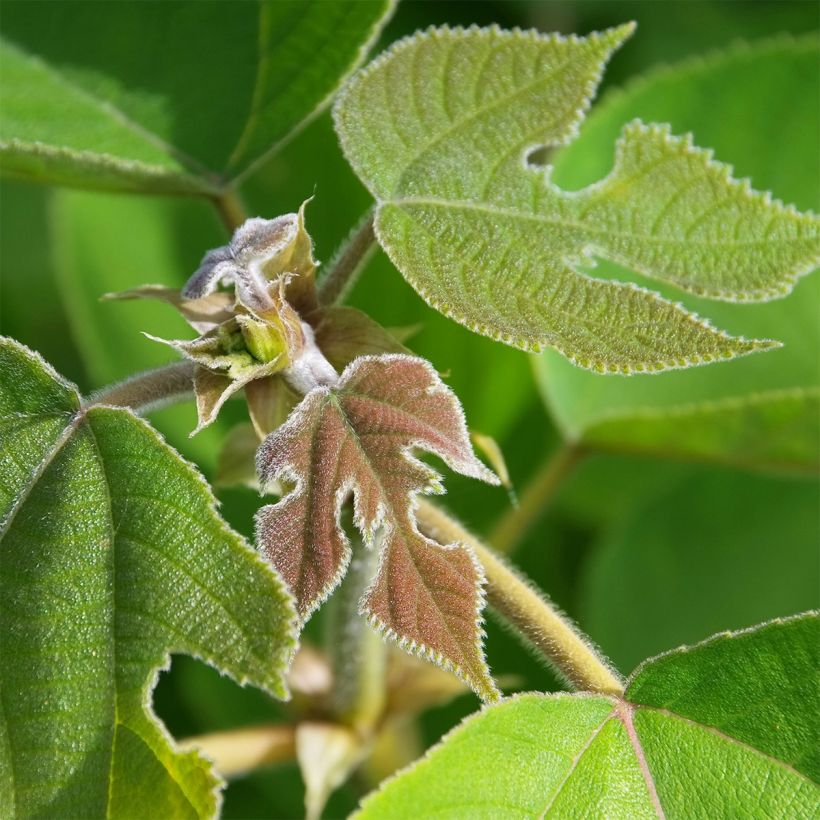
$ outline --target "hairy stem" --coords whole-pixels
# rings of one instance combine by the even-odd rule
[[[488,539],[496,550],[503,553],[510,553],[543,514],[561,485],[583,457],[583,451],[575,445],[565,444],[559,450],[546,460],[528,484],[519,498],[518,506],[509,508],[492,530]]]
[[[539,591],[534,588],[490,549],[438,507],[423,499],[418,499],[417,516],[421,529],[436,540],[444,544],[459,542],[472,548],[484,568],[487,584],[487,596],[490,606],[576,689],[590,692],[621,695],[624,689],[623,681],[585,636]]]
[[[232,234],[239,226],[243,224],[248,217],[246,210],[237,193],[232,190],[227,190],[222,193],[212,197],[212,201],[224,226]]]
[[[139,413],[145,413],[178,401],[192,398],[194,363],[188,360],[184,360],[136,374],[127,379],[101,389],[90,396],[84,403],[86,407],[101,405],[127,407]]]
[[[359,602],[373,578],[378,566],[378,543],[367,549],[357,537],[352,544],[352,558],[346,575],[333,599],[328,631],[328,652],[334,672],[333,707],[338,719],[360,730],[372,730],[382,717],[385,703],[387,644],[359,613]]]
[[[263,766],[295,759],[295,727],[279,724],[273,724],[191,737],[181,741],[179,745],[184,750],[197,749],[203,752],[213,761],[218,772],[226,778],[236,777]]]
[[[375,248],[374,215],[371,209],[352,231],[347,240],[336,254],[329,266],[329,272],[321,281],[318,293],[320,304],[329,305],[343,301]]]

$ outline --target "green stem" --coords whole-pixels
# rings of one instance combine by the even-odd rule
[[[559,450],[546,460],[528,484],[519,498],[518,506],[509,508],[492,530],[488,539],[496,550],[503,553],[509,553],[515,548],[532,526],[538,522],[564,481],[581,460],[585,452],[576,446],[565,443]]]
[[[343,301],[375,248],[376,242],[374,227],[374,215],[371,209],[352,231],[347,240],[336,254],[329,266],[329,272],[322,280],[319,286],[319,300],[321,305],[332,305]]]
[[[488,603],[526,642],[550,663],[574,688],[595,693],[621,695],[625,688],[620,677],[586,637],[542,594],[491,550],[438,507],[420,498],[416,513],[420,527],[431,537],[443,544],[458,542],[471,547],[484,568]]]
[[[99,405],[127,407],[138,413],[146,413],[175,402],[186,400],[192,398],[194,363],[188,360],[184,360],[139,373],[125,380],[105,387],[91,395],[84,403],[86,408]]]
[[[352,557],[345,577],[331,602],[328,633],[328,652],[334,672],[333,706],[336,716],[343,722],[359,730],[370,731],[377,725],[383,715],[386,697],[386,678],[387,644],[359,612],[359,602],[373,578],[378,567],[379,543],[367,548],[355,537],[352,546]]]
[[[241,200],[238,195],[234,190],[228,189],[222,193],[214,196],[211,199],[218,213],[220,219],[230,234],[233,233],[236,229],[244,223],[248,217],[246,210]]]

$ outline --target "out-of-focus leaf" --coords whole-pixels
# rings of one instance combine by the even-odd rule
[[[810,613],[736,633],[724,633],[694,647],[687,647],[645,662],[631,678],[624,699],[599,696],[524,694],[490,707],[466,720],[424,758],[365,799],[357,818],[399,819],[438,815],[450,818],[511,818],[589,816],[622,818],[689,817],[693,812],[708,817],[765,816],[814,816],[820,809],[820,791],[810,778],[818,777],[813,728],[819,717],[813,683],[817,672],[820,631],[816,614]]]
[[[225,438],[218,460],[213,483],[215,487],[228,487],[238,485],[244,485],[255,490],[259,490],[259,484],[255,466],[255,456],[260,443],[260,439],[251,422],[246,422],[234,426]]]
[[[712,161],[711,154],[693,147],[690,138],[672,138],[665,127],[627,124],[617,142],[614,168],[603,180],[571,195],[554,186],[549,176],[528,165],[527,154],[537,145],[561,145],[574,136],[609,56],[633,30],[629,24],[581,39],[488,29],[435,29],[401,42],[350,80],[333,110],[345,155],[377,200],[376,231],[380,243],[408,280],[433,307],[482,334],[531,351],[551,345],[577,364],[598,371],[631,372],[686,367],[764,349],[772,344],[728,337],[676,305],[640,288],[591,278],[579,270],[597,254],[689,291],[727,300],[762,300],[788,292],[796,277],[810,269],[820,255],[820,223],[811,215],[802,215],[732,179],[727,167]]]
[[[581,580],[579,617],[585,629],[620,668],[627,668],[668,646],[698,640],[720,628],[732,628],[814,606],[817,601],[817,578],[820,573],[820,517],[818,513],[818,485],[814,481],[790,480],[702,467],[688,469],[686,475],[666,484],[662,492],[641,503],[633,503],[626,519],[605,531],[588,560]]]
[[[599,450],[721,462],[756,468],[817,472],[820,467],[820,387],[753,394],[737,399],[728,399],[670,408],[639,408],[633,413],[615,413],[612,418],[603,417],[583,431],[580,441],[583,446]]]
[[[329,723],[303,722],[296,729],[296,748],[297,758],[306,787],[305,804],[307,820],[318,820],[331,793],[348,778],[349,774],[362,760],[367,752],[367,748],[362,739],[354,730],[348,727]]]
[[[257,543],[284,576],[296,598],[299,614],[305,621],[340,582],[352,552],[338,520],[343,502],[354,495],[354,523],[371,550],[378,531],[381,556],[378,574],[360,602],[362,611],[381,632],[409,650],[451,669],[486,699],[498,696],[483,655],[481,617],[483,602],[481,569],[472,553],[460,545],[441,546],[419,533],[414,513],[414,497],[442,491],[440,475],[407,452],[414,447],[437,454],[456,472],[493,483],[499,481],[473,454],[460,405],[427,362],[401,354],[357,358],[343,373],[336,388],[318,387],[309,392],[284,425],[265,439],[256,459],[263,488],[272,480],[295,482],[295,489],[277,504],[263,508],[257,516]]]
[[[3,82],[0,155],[4,172],[46,182],[94,188],[179,193],[207,193],[221,189],[278,146],[325,105],[346,74],[361,62],[392,9],[391,0],[266,0],[256,3],[213,2],[111,3],[90,1],[77,4],[9,2],[4,5],[2,50]]]
[[[800,282],[789,297],[772,305],[736,307],[720,304],[708,309],[715,320],[735,333],[782,339],[783,349],[708,368],[633,379],[591,377],[549,351],[534,361],[536,373],[549,407],[568,437],[581,439],[603,423],[608,446],[673,452],[678,455],[763,464],[785,460],[802,470],[816,463],[816,392],[820,370],[820,325],[817,321],[817,306],[820,302],[820,280],[816,275]],[[793,41],[785,39],[730,51],[656,72],[602,102],[588,120],[579,139],[556,157],[555,177],[563,186],[580,187],[607,171],[606,151],[625,120],[635,117],[670,121],[674,130],[692,129],[698,142],[713,146],[720,155],[735,159],[737,172],[750,175],[755,185],[806,207],[816,207],[820,160],[815,146],[820,117],[817,106],[794,106],[788,102],[796,98],[815,99],[820,90],[816,38]],[[621,274],[615,266],[603,263],[595,270],[610,277]],[[781,422],[791,427],[790,441],[778,438]],[[788,133],[788,151],[771,149]],[[783,389],[806,397],[803,401],[784,398]],[[706,424],[719,424],[726,435],[710,433]],[[698,311],[704,304],[690,298],[685,303]],[[779,443],[770,447],[766,437],[776,435]],[[700,402],[726,400],[718,405],[699,406]]]
[[[180,753],[148,706],[158,670],[168,664],[171,651],[195,655],[242,683],[251,683],[281,697],[286,694],[284,673],[294,642],[295,610],[281,579],[217,516],[213,497],[199,474],[160,439],[150,427],[127,410],[82,405],[76,391],[31,351],[5,338],[0,343],[0,457],[4,479],[0,499],[0,590],[4,619],[0,653],[3,695],[0,754],[0,815],[121,816],[147,805],[160,816],[210,817],[217,811],[219,781],[206,761],[194,752]]]

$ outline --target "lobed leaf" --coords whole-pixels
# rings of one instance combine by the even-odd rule
[[[220,781],[198,752],[180,752],[152,712],[149,699],[160,670],[168,667],[170,652],[182,652],[199,657],[242,684],[251,683],[280,698],[287,695],[284,674],[294,643],[295,609],[280,579],[216,513],[214,499],[200,475],[129,410],[82,404],[76,390],[24,346],[5,338],[0,341],[0,461],[4,478],[0,493],[0,602],[3,612],[3,637],[0,648],[3,708],[0,724],[0,813],[4,816],[124,816],[147,804],[159,816],[210,817],[218,810]]]
[[[263,487],[272,481],[294,482],[295,488],[278,503],[261,509],[257,517],[257,541],[291,588],[304,621],[339,583],[350,559],[350,547],[338,520],[343,503],[352,495],[354,499],[354,522],[369,547],[381,550],[380,569],[361,602],[362,610],[378,629],[415,653],[434,660],[455,672],[485,698],[498,696],[482,654],[483,571],[471,551],[462,545],[441,546],[419,533],[413,512],[416,495],[443,492],[438,474],[409,453],[416,447],[438,455],[455,471],[493,483],[498,481],[473,454],[459,402],[425,361],[400,354],[358,357],[342,374],[336,388],[320,386],[309,392],[284,425],[265,439],[256,459]]]
[[[634,674],[623,699],[583,694],[524,694],[508,699],[468,718],[426,756],[365,800],[356,818],[406,818],[439,814],[452,818],[514,818],[575,816],[638,817],[739,816],[813,817],[820,809],[820,790],[810,778],[817,776],[812,730],[819,716],[814,687],[820,642],[820,620],[814,612],[735,633],[724,633],[693,647],[686,647],[646,662]]]
[[[354,77],[341,93],[334,110],[337,131],[349,162],[377,200],[376,229],[378,239],[400,271],[432,307],[476,331],[529,351],[551,346],[575,363],[593,370],[625,373],[682,367],[729,358],[774,346],[772,342],[730,338],[679,306],[637,286],[592,278],[582,270],[597,256],[627,264],[643,274],[722,300],[762,299],[787,292],[797,276],[813,267],[820,253],[820,223],[755,192],[685,138],[673,138],[665,128],[635,122],[625,127],[617,144],[615,167],[602,182],[570,194],[551,183],[549,166],[544,172],[527,163],[534,147],[560,145],[573,139],[597,86],[604,63],[634,28],[631,24],[581,38],[496,29],[433,29],[400,42]]]
[[[820,297],[820,280],[816,275],[802,281],[788,298],[767,306],[715,305],[714,317],[721,324],[748,335],[782,339],[785,347],[764,357],[748,357],[719,367],[661,374],[652,379],[602,380],[571,366],[549,350],[534,361],[536,375],[551,412],[568,437],[613,449],[729,462],[743,466],[807,471],[817,469],[817,401],[820,337],[816,306]],[[816,36],[796,40],[780,38],[748,46],[741,46],[656,71],[608,97],[592,113],[579,138],[556,157],[554,174],[562,185],[578,188],[599,177],[608,167],[606,152],[625,121],[636,117],[669,121],[676,130],[691,130],[722,154],[736,158],[739,169],[761,187],[770,187],[804,207],[818,207],[816,180],[820,167],[814,136],[820,126],[820,114],[814,106],[772,108],[777,100],[814,97],[820,90]],[[782,134],[789,134],[789,151],[771,151]],[[620,268],[604,262],[599,269],[609,277],[620,276]]]
[[[4,173],[40,181],[90,188],[175,193],[210,193],[234,182],[322,110],[345,75],[360,63],[392,10],[392,0],[309,0],[268,0],[258,3],[119,3],[102,8],[98,3],[67,4],[10,2],[6,5],[0,55],[4,68],[0,156]]]

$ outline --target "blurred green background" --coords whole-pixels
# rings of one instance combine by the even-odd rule
[[[584,461],[513,555],[515,562],[586,630],[625,674],[649,654],[818,604],[820,501],[816,479],[627,456],[598,455]],[[186,325],[159,304],[98,302],[100,294],[153,281],[181,285],[207,249],[223,243],[227,235],[208,204],[194,200],[56,190],[5,180],[0,189],[0,331],[34,348],[85,392],[169,359],[168,350],[145,339],[139,331],[186,336]],[[573,398],[583,392],[582,379],[555,357],[534,358],[473,334],[428,309],[381,253],[376,253],[349,300],[387,326],[421,325],[409,346],[432,361],[462,399],[470,426],[499,440],[518,491],[559,442],[559,433],[535,383],[534,370],[558,395],[551,398],[566,427],[580,411]],[[638,32],[614,58],[606,74],[600,97],[658,66],[780,34],[799,37],[818,28],[817,3],[807,2],[660,2],[415,2],[404,0],[386,30],[379,47],[430,24],[497,24],[580,34],[635,19]],[[706,90],[694,96],[672,86],[657,100],[646,101],[647,115],[672,120],[675,131],[695,130],[696,141],[777,197],[800,207],[818,209],[818,81],[816,58],[807,96],[783,95],[767,116],[772,99],[755,99],[759,81],[738,71],[737,90],[718,105]],[[251,212],[269,217],[292,210],[313,194],[307,220],[319,258],[326,261],[369,204],[369,197],[343,160],[326,112],[244,184],[241,193]],[[757,316],[770,333],[794,342],[791,354],[756,356],[753,365],[716,364],[711,377],[695,376],[691,390],[729,396],[762,386],[792,386],[791,372],[818,381],[817,276],[802,281],[791,298],[773,305],[746,309],[685,299],[686,303],[730,330],[752,332]],[[259,692],[242,689],[190,658],[177,658],[156,689],[156,709],[176,737],[277,719],[282,710]],[[228,786],[225,817],[297,817],[302,815],[302,787],[294,765],[253,774]],[[195,424],[191,404],[165,410],[151,418],[174,445],[212,477],[219,445],[230,425],[246,417],[242,402],[232,402],[214,427],[192,440],[185,435]],[[505,492],[447,475],[448,504],[476,533],[486,533],[511,503]],[[492,621],[487,645],[490,665],[498,675],[515,674],[521,689],[557,689],[558,681]],[[590,128],[556,171],[557,182],[572,189],[600,177],[611,164],[611,135]],[[423,731],[427,746],[478,705],[469,694],[424,716]],[[220,491],[224,514],[237,530],[249,535],[259,498],[248,489]],[[344,816],[358,800],[355,781],[332,798],[325,816]],[[618,377],[592,377],[607,380],[608,403],[620,403]],[[309,635],[321,642],[321,614],[310,624]],[[759,128],[750,131],[744,110],[758,112]],[[690,390],[688,383],[672,375],[670,390]],[[795,333],[796,322],[815,331]]]

